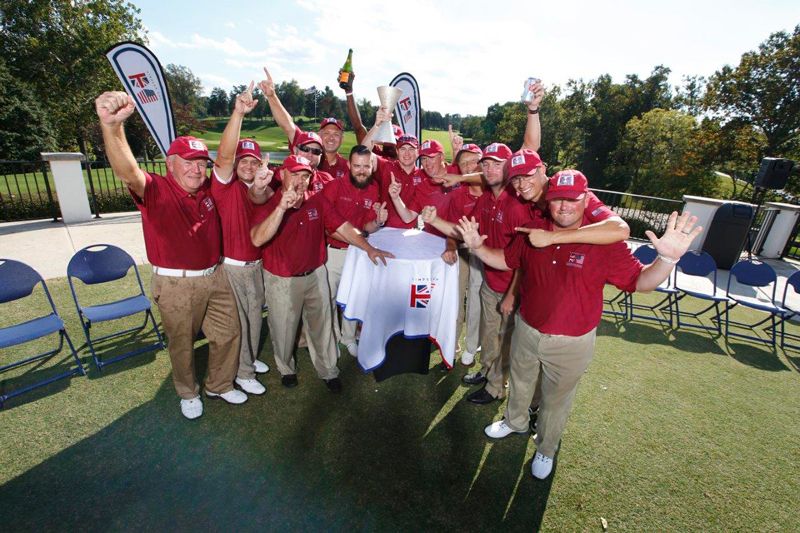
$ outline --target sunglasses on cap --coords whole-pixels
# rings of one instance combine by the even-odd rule
[[[306,146],[298,146],[298,149],[303,152],[308,153],[319,156],[323,154],[323,150],[322,150],[318,148],[313,148]]]

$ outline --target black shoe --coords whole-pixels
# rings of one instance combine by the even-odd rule
[[[482,388],[468,395],[467,395],[466,399],[471,402],[482,405],[491,403],[499,399],[491,395],[485,388]]]
[[[340,378],[336,377],[328,380],[324,380],[327,387],[333,393],[340,393],[342,390],[342,384]]]
[[[537,429],[537,422],[539,411],[538,406],[535,410],[529,407],[528,411],[529,413],[530,422],[529,423],[530,431],[535,434]]]
[[[487,381],[485,376],[480,372],[476,372],[474,373],[470,373],[465,375],[462,380],[465,384],[472,385],[476,385],[484,383]]]
[[[297,374],[288,374],[281,377],[281,382],[284,387],[289,388],[295,388],[298,384]]]
[[[448,372],[452,369],[449,367],[448,367],[444,361],[443,361],[439,363],[436,368],[443,372]]]

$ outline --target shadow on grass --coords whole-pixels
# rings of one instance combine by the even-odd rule
[[[728,345],[730,356],[741,363],[761,370],[772,371],[788,371],[790,370],[780,359],[777,352],[772,347],[765,343],[761,344],[756,342],[750,343],[729,341]]]
[[[598,328],[598,336],[615,336],[630,342],[640,344],[658,344],[677,349],[682,351],[696,353],[707,353],[721,355],[726,355],[725,351],[721,349],[717,341],[718,337],[715,333],[696,330],[683,329],[679,330],[665,330],[662,325],[654,323],[641,323],[629,321],[616,326],[603,319]]]
[[[7,394],[36,382],[40,382],[77,367],[74,359],[68,348],[50,358],[22,367],[7,374],[0,374],[0,394]],[[31,390],[5,401],[0,413],[38,400],[47,396],[57,394],[67,389],[70,385],[73,379],[85,379],[83,375],[78,374],[69,376]],[[88,375],[89,369],[86,362],[82,360],[83,365]]]
[[[205,414],[196,422],[183,419],[170,379],[165,380],[152,400],[127,413],[97,433],[68,448],[0,487],[0,523],[10,530],[107,530],[111,529],[162,530],[219,529],[248,531],[285,529],[296,530],[485,530],[532,531],[540,528],[552,482],[536,482],[530,475],[531,440],[520,437],[489,443],[481,429],[498,414],[501,405],[477,406],[461,401],[460,373],[397,376],[378,384],[361,372],[354,358],[342,357],[339,364],[345,391],[333,396],[316,376],[304,349],[298,356],[299,387],[285,390],[275,370],[260,379],[269,389],[264,397],[252,397],[242,407],[204,399]],[[198,376],[206,372],[208,346],[197,347]],[[443,405],[452,400],[447,412],[437,419]]]

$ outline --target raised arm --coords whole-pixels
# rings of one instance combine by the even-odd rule
[[[267,100],[271,113],[277,124],[285,133],[290,144],[293,143],[296,127],[291,116],[282,104],[275,91],[274,83],[266,67],[263,68],[266,78],[259,83],[259,87]]]
[[[424,206],[421,214],[424,222],[431,225],[449,238],[460,240],[462,239],[462,235],[455,224],[438,216],[436,206]]]
[[[285,214],[299,199],[299,194],[292,189],[284,191],[279,203],[273,212],[262,222],[252,227],[250,233],[252,244],[255,246],[261,246],[268,242],[276,235]]]
[[[366,134],[364,138],[362,139],[361,144],[367,147],[371,151],[374,145],[374,138],[377,133],[378,129],[384,122],[391,121],[393,115],[389,110],[384,107],[379,107],[376,113],[376,118],[375,123],[371,129]]]
[[[393,173],[391,173],[391,183],[388,189],[388,193],[396,211],[405,224],[417,219],[418,213],[407,208],[400,195],[402,184],[396,181]]]
[[[146,179],[145,174],[139,167],[127,141],[124,130],[124,122],[135,110],[134,100],[126,92],[104,92],[95,101],[96,112],[99,117],[106,153],[114,173],[131,191],[141,198],[144,194]]]
[[[538,151],[541,146],[541,130],[539,112],[544,93],[544,88],[540,80],[533,87],[533,99],[528,105],[527,121],[524,136],[522,148]]]
[[[344,89],[346,98],[346,106],[347,114],[357,139],[357,144],[364,144],[363,140],[368,133],[366,128],[363,124],[358,107],[355,100],[353,92],[353,85],[355,74],[351,72],[350,80]],[[369,149],[372,149],[370,145]]]
[[[214,164],[217,177],[222,181],[227,183],[232,178],[237,145],[239,140],[242,123],[244,116],[255,108],[258,100],[253,98],[252,93],[255,82],[251,81],[248,89],[236,97],[234,109],[221,137],[216,159]]]
[[[371,246],[358,230],[348,222],[346,221],[336,230],[336,234],[350,244],[355,246],[365,251],[370,259],[374,264],[378,264],[378,259],[386,266],[386,258],[394,258],[395,256],[389,252],[384,251]]]

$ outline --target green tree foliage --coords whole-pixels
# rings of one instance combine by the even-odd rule
[[[44,151],[52,151],[56,148],[55,136],[48,114],[39,101],[31,97],[32,89],[24,82],[12,76],[6,67],[4,59],[0,56],[0,159],[33,161],[40,159],[40,153]]]
[[[766,139],[765,156],[797,156],[800,148],[800,24],[790,34],[783,32],[774,33],[754,51],[743,54],[737,67],[725,66],[709,79],[706,101],[707,108],[723,122],[736,121],[753,125],[762,131]]]
[[[631,179],[630,192],[651,196],[679,199],[685,194],[714,195],[716,178],[698,151],[699,129],[693,116],[674,110],[654,109],[638,117],[632,118],[627,124],[619,146],[613,153],[614,164],[609,173]]]
[[[225,90],[219,87],[214,87],[206,101],[206,111],[208,116],[215,117],[224,117],[229,113],[228,104],[228,96]]]
[[[202,99],[202,84],[199,78],[193,74],[189,68],[181,65],[169,64],[163,69],[170,96],[178,135],[187,135],[190,131],[202,129],[202,123],[199,119],[205,115],[206,105]]]
[[[102,91],[119,88],[119,82],[105,57],[105,51],[115,43],[126,40],[145,41],[145,34],[135,6],[122,0],[0,0],[0,56],[5,58],[9,73],[31,89],[30,100],[37,100],[49,115],[59,149],[86,149],[85,140],[88,130],[96,120],[93,101]]]

